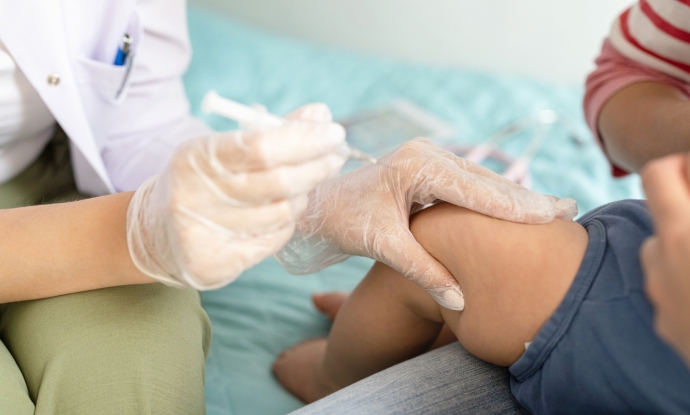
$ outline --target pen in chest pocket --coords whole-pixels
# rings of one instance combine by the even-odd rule
[[[125,72],[120,86],[115,95],[115,99],[119,100],[121,97],[129,78],[132,67],[133,58],[132,47],[133,40],[130,34],[124,33],[122,44],[118,49],[114,64],[116,66],[125,66]]]
[[[132,37],[128,34],[124,34],[122,44],[118,49],[114,63],[114,65],[119,66],[124,66],[130,53],[131,46],[132,42]]]

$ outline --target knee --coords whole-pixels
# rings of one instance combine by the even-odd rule
[[[193,349],[201,351],[202,355],[208,350],[211,333],[209,319],[201,306],[199,294],[193,290],[183,290],[155,284],[116,287],[9,305],[3,314],[4,333],[7,337],[14,338],[13,332],[17,332],[19,338],[26,338],[43,344],[56,343],[62,345],[55,352],[90,349],[95,344],[112,350],[122,342],[127,342],[129,349],[137,348],[143,351],[149,348],[161,349],[186,342]],[[24,327],[34,327],[38,329],[30,335]]]
[[[16,304],[6,309],[3,317],[5,329],[3,334],[26,378],[32,398],[44,401],[52,401],[56,408],[70,402],[70,408],[63,413],[79,413],[77,409],[82,405],[93,408],[93,402],[101,402],[104,408],[116,402],[126,401],[136,406],[135,412],[145,407],[170,408],[171,414],[186,410],[196,414],[199,407],[203,410],[203,390],[205,355],[210,344],[210,324],[207,316],[201,307],[198,293],[191,290],[181,290],[156,284],[141,286],[126,286]]]

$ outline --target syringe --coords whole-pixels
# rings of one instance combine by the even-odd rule
[[[284,119],[275,115],[265,112],[256,109],[229,99],[224,98],[218,95],[216,91],[210,90],[205,96],[202,102],[202,111],[205,113],[212,113],[238,122],[244,124],[252,125],[281,126],[285,123]],[[366,164],[376,164],[376,158],[350,146],[345,143],[344,148],[345,155],[348,159],[357,161]]]

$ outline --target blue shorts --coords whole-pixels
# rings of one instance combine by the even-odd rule
[[[645,294],[639,251],[644,240],[653,233],[651,218],[643,201],[623,201],[606,205],[587,214],[579,222],[588,230],[589,242],[582,264],[564,300],[542,328],[521,358],[511,366],[511,388],[518,401],[533,414],[626,414],[637,413],[660,414],[690,414],[690,371],[677,354],[656,335],[653,328],[653,309]]]

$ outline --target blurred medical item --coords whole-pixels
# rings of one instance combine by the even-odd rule
[[[346,139],[351,145],[376,157],[380,157],[394,151],[404,143],[419,137],[425,137],[439,144],[447,143],[454,136],[454,129],[448,124],[431,113],[421,108],[408,100],[400,99],[380,107],[358,113],[351,117],[338,122],[344,126],[347,132]],[[348,162],[343,169],[343,174],[361,167],[356,163]]]
[[[284,125],[285,120],[282,118],[262,110],[242,104],[220,96],[216,91],[210,90],[205,96],[202,102],[202,111],[206,113],[212,113],[238,122],[241,128],[253,128],[261,126],[273,126],[278,127]],[[348,159],[357,161],[364,164],[375,164],[377,159],[357,149],[350,146],[345,143],[342,149],[341,154]]]
[[[559,125],[567,131],[571,139],[578,145],[583,145],[586,139],[581,136],[571,121],[552,110],[543,110],[536,114],[519,119],[504,127],[476,146],[451,145],[442,147],[474,163],[481,164],[489,160],[497,161],[507,166],[502,175],[526,188],[531,188],[532,184],[529,168],[530,164],[541,148],[554,126]],[[500,146],[517,137],[533,131],[525,150],[517,157],[512,157],[505,152],[498,150]]]
[[[233,281],[245,270],[277,252],[292,236],[296,223],[308,205],[308,194],[320,183],[338,174],[346,160],[338,152],[345,142],[345,132],[341,125],[331,122],[332,116],[328,107],[320,103],[301,108],[282,120],[280,126],[266,126],[260,129],[212,134],[185,142],[177,148],[164,172],[147,180],[135,193],[128,209],[127,232],[129,251],[134,264],[145,274],[165,284],[179,287],[188,286],[201,290],[219,288]]]

